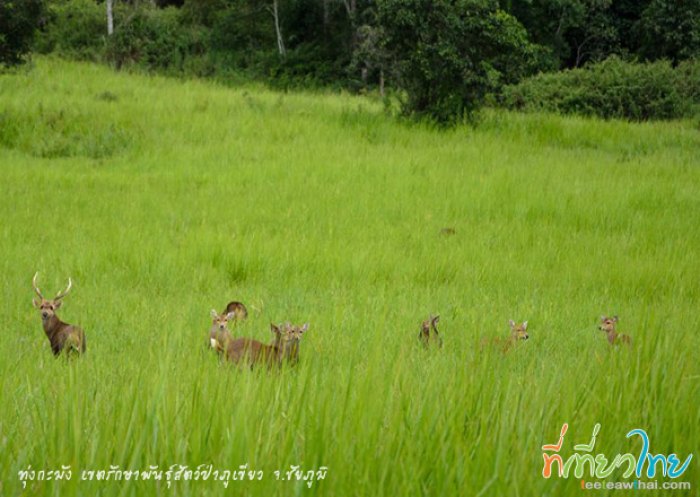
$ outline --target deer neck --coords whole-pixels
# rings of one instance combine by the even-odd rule
[[[50,342],[52,350],[55,355],[59,354],[62,347],[62,341],[59,335],[60,330],[66,325],[54,314],[54,315],[46,319],[42,319],[42,324],[45,332]]]
[[[279,356],[281,360],[296,360],[298,357],[298,349],[299,345],[296,341],[294,342],[287,342],[279,351]]]
[[[43,328],[47,336],[51,339],[59,330],[64,323],[54,314],[50,317],[46,319],[42,319]]]

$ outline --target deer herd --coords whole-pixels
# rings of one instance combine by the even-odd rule
[[[268,345],[250,338],[234,338],[229,325],[247,319],[248,313],[246,306],[239,301],[231,301],[220,315],[215,309],[211,310],[212,325],[209,331],[209,339],[206,345],[217,353],[221,359],[238,365],[252,368],[256,365],[263,365],[269,368],[285,364],[294,365],[299,361],[299,343],[302,336],[309,328],[309,323],[298,326],[287,323],[270,325],[274,340]],[[56,314],[72,287],[72,281],[69,277],[66,289],[60,292],[52,299],[46,299],[37,285],[38,271],[32,279],[32,286],[38,298],[33,299],[33,306],[40,311],[43,329],[49,341],[54,355],[80,355],[86,351],[86,342],[85,333],[80,327],[63,322]],[[506,337],[484,337],[481,341],[481,349],[492,348],[506,352],[515,347],[521,342],[529,339],[528,320],[519,324],[510,319],[510,335]],[[421,323],[418,339],[423,348],[442,348],[443,342],[437,328],[440,317],[431,315]],[[620,344],[631,346],[631,337],[616,331],[618,316],[601,316],[598,329],[605,333],[608,343],[612,346]]]

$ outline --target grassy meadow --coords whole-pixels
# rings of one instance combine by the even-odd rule
[[[602,424],[593,454],[639,453],[641,440],[624,436],[635,427],[648,431],[652,453],[695,455],[682,479],[694,487],[671,495],[698,495],[700,449],[700,132],[693,122],[641,124],[487,111],[478,127],[438,130],[388,117],[377,100],[341,94],[280,93],[254,86],[230,88],[212,83],[116,73],[104,67],[39,57],[31,69],[0,75],[0,289],[4,330],[0,342],[0,495],[61,496],[212,495],[427,496],[560,496],[581,494],[580,478],[542,478],[542,444],[555,443],[563,422],[570,424],[561,455],[573,454],[573,444],[589,442],[595,423]],[[220,311],[230,299],[245,301],[251,315],[233,333],[269,342],[269,322],[311,323],[302,341],[300,364],[277,373],[241,371],[221,363],[206,347],[212,306]],[[31,278],[38,270],[40,289],[52,296],[72,277],[74,286],[58,315],[86,330],[88,354],[76,361],[55,360],[32,302]],[[178,481],[81,481],[82,470],[167,468],[175,464],[237,470],[242,465],[265,472],[262,481]],[[529,320],[530,339],[507,354],[478,348],[481,337],[509,336],[508,319]],[[634,337],[633,348],[611,348],[596,325],[601,314],[619,314],[619,330]],[[441,351],[422,351],[417,340],[419,323],[431,313],[440,315]],[[71,481],[28,481],[24,491],[17,473],[32,470],[72,468]],[[276,480],[274,470],[289,471],[291,464],[308,471],[328,467],[324,481]],[[629,492],[604,490],[595,495],[624,495]],[[439,234],[446,227],[455,228],[452,237]],[[619,473],[604,481],[624,481]]]

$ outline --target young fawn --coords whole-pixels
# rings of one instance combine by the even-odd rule
[[[487,346],[493,346],[502,349],[503,352],[507,352],[521,340],[525,340],[529,339],[529,335],[527,331],[528,321],[525,321],[518,325],[514,320],[509,320],[509,325],[511,329],[511,333],[508,338],[500,337],[490,338],[485,336],[482,340],[482,349]]]
[[[309,328],[308,322],[302,326],[294,326],[287,323],[280,326],[271,323],[271,330],[275,337],[271,345],[266,345],[256,340],[245,338],[236,339],[228,343],[225,349],[226,358],[236,364],[248,364],[251,369],[257,364],[262,364],[268,367],[281,366],[285,361],[293,365],[298,362],[299,352],[299,342],[302,336]]]
[[[441,348],[443,344],[442,339],[439,335],[436,325],[439,321],[439,316],[435,316],[429,315],[429,318],[421,323],[421,327],[418,339],[425,348],[429,348],[431,344],[435,344],[438,348]]]
[[[80,354],[86,352],[86,342],[84,331],[79,327],[65,323],[58,318],[56,312],[61,306],[62,300],[70,291],[73,283],[69,277],[68,281],[68,285],[66,289],[60,292],[51,300],[44,298],[36,283],[38,272],[34,275],[32,282],[33,288],[39,299],[33,299],[33,303],[34,307],[40,310],[43,328],[50,342],[53,354],[59,356],[65,349],[67,354],[75,353]]]
[[[615,327],[619,319],[618,316],[609,317],[605,316],[601,316],[601,323],[599,327],[600,330],[606,333],[608,342],[612,345],[616,345],[620,343],[627,345],[631,345],[631,337],[627,335],[616,332]]]

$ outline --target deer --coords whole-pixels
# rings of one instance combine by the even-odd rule
[[[230,301],[227,305],[223,312],[220,314],[214,309],[211,310],[212,324],[209,335],[209,341],[207,345],[221,353],[225,350],[225,344],[233,340],[228,325],[229,322],[234,322],[246,319],[248,314],[247,308],[243,303],[236,301]]]
[[[271,330],[274,335],[274,340],[270,345],[266,345],[256,340],[245,338],[235,339],[226,346],[225,352],[227,360],[237,364],[249,365],[252,370],[256,364],[261,364],[271,368],[275,366],[280,367],[286,362],[293,365],[299,361],[299,342],[302,335],[310,328],[308,323],[301,326],[294,326],[288,323],[279,326],[271,323]]]
[[[224,353],[229,343],[233,341],[233,338],[229,329],[228,328],[228,321],[235,317],[235,312],[225,312],[219,315],[216,310],[212,309],[211,311],[212,323],[209,333],[209,341],[207,345],[220,354]]]
[[[236,301],[232,301],[227,304],[225,309],[222,314],[226,314],[231,313],[233,314],[236,320],[245,320],[248,316],[248,312],[246,307],[243,303]]]
[[[484,337],[482,340],[481,345],[482,351],[485,346],[491,346],[499,348],[505,353],[518,344],[520,341],[529,339],[529,335],[527,331],[528,325],[528,321],[525,321],[519,324],[511,319],[508,324],[511,330],[511,333],[509,337],[494,337],[496,338]]]
[[[618,333],[615,328],[619,319],[617,315],[609,317],[603,315],[601,318],[601,323],[599,326],[599,330],[605,332],[608,341],[611,346],[617,345],[621,343],[627,345],[631,345],[631,337],[625,334]]]
[[[438,348],[442,348],[443,343],[436,326],[439,321],[439,316],[433,316],[431,314],[428,319],[421,323],[420,332],[418,338],[423,347],[427,349],[433,344]]]
[[[86,338],[83,330],[77,326],[71,325],[60,320],[56,313],[62,304],[62,299],[66,297],[72,288],[72,280],[68,277],[68,284],[65,290],[61,291],[51,300],[45,298],[41,292],[37,285],[38,271],[32,279],[32,286],[39,300],[33,298],[33,304],[40,312],[44,331],[50,342],[52,351],[55,356],[59,356],[64,350],[69,355],[73,353],[80,355],[86,351]]]

